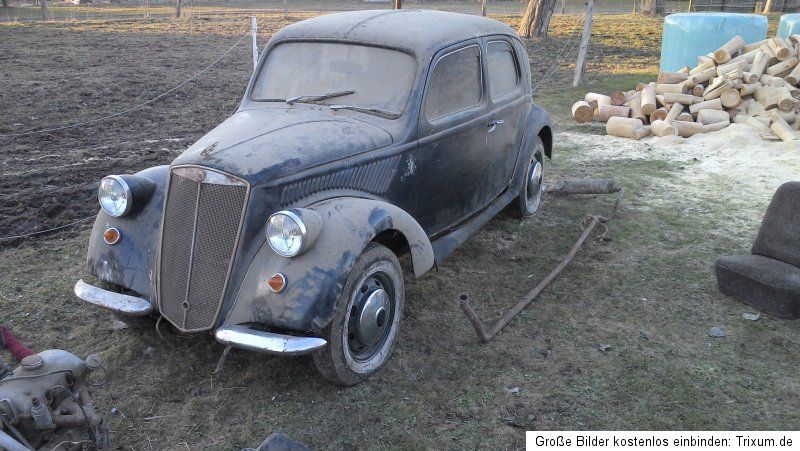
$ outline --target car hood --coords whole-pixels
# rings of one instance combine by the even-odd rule
[[[237,112],[200,139],[173,161],[173,165],[194,164],[212,168],[242,177],[252,184],[259,184],[300,170],[392,144],[392,136],[382,128],[332,113],[310,109],[255,109]]]

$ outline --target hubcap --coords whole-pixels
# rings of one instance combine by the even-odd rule
[[[543,175],[543,169],[542,165],[538,160],[534,160],[530,172],[530,177],[528,181],[528,199],[535,198],[541,190]]]
[[[357,329],[357,335],[360,342],[367,345],[373,345],[380,339],[387,324],[388,309],[390,308],[390,303],[387,292],[382,289],[377,289],[368,296],[362,307],[358,318]]]
[[[381,349],[392,326],[394,313],[393,284],[388,275],[382,272],[377,272],[366,277],[359,288],[354,294],[353,302],[349,313],[347,339],[350,353],[356,361],[367,361]]]

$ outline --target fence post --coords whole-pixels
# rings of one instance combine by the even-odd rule
[[[257,32],[258,28],[257,24],[257,20],[255,16],[252,16],[251,26],[252,42],[252,48],[253,68],[255,72],[257,66],[259,54],[257,43]]]
[[[593,17],[593,8],[594,0],[588,0],[583,32],[574,74],[573,87],[580,85],[583,81],[586,60],[591,32]]]

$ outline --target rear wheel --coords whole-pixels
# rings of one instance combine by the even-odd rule
[[[531,155],[525,175],[519,188],[520,193],[515,202],[514,208],[514,212],[517,216],[522,217],[532,215],[540,208],[543,187],[544,173],[544,146],[541,138],[536,137],[534,141]]]
[[[361,382],[381,368],[389,358],[392,347],[397,337],[404,304],[404,287],[401,267],[394,253],[384,246],[374,243],[369,245],[357,260],[347,279],[344,289],[336,303],[334,316],[330,324],[322,331],[321,336],[328,341],[328,345],[313,354],[313,360],[318,370],[327,379],[339,385],[354,385]]]

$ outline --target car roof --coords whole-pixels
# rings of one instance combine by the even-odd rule
[[[477,37],[500,34],[517,37],[516,32],[509,26],[496,20],[483,17],[457,13],[428,10],[362,10],[325,15],[299,22],[284,28],[273,37],[273,42],[289,39],[301,39],[342,40],[375,44],[403,49],[414,53],[419,57],[431,57],[433,53],[450,44]]]

